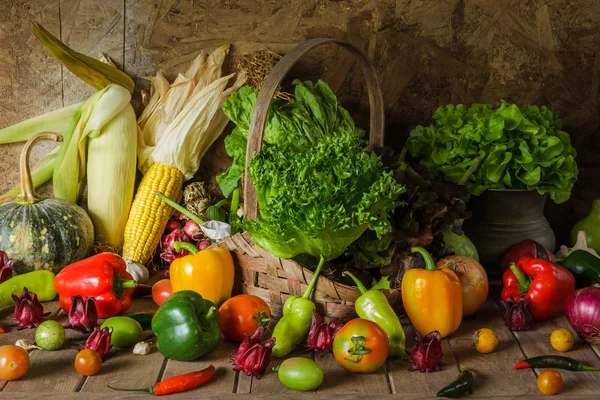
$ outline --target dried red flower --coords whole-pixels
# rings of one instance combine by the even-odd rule
[[[9,279],[12,278],[14,272],[13,265],[13,260],[7,256],[5,252],[0,251],[0,284]]]
[[[18,297],[13,294],[12,297],[15,303],[15,308],[13,317],[16,322],[13,326],[17,326],[18,330],[40,326],[40,323],[44,321],[44,316],[50,314],[48,313],[44,314],[43,307],[35,293],[29,291],[25,286],[21,295]]]
[[[505,321],[505,325],[512,331],[524,331],[529,330],[534,326],[534,321],[529,302],[525,300],[525,296],[521,296],[517,302],[511,296],[506,301],[502,301],[503,309],[503,314]]]
[[[416,342],[411,352],[410,361],[412,364],[409,370],[412,371],[418,370],[421,372],[433,372],[442,370],[445,364],[442,361],[443,354],[441,344],[441,334],[437,331],[432,331],[428,335],[416,338]]]
[[[323,354],[332,351],[333,340],[335,335],[344,325],[340,319],[332,319],[329,323],[325,323],[321,315],[317,311],[313,311],[313,315],[307,339],[307,348],[311,351],[321,352]]]
[[[92,333],[88,338],[84,344],[73,347],[77,350],[91,349],[96,351],[100,356],[104,360],[112,356],[114,353],[110,351],[112,347],[111,343],[112,329],[108,327],[101,329],[95,329]]]
[[[231,362],[234,366],[234,371],[242,371],[248,376],[253,376],[260,380],[270,362],[273,348],[275,344],[275,338],[270,338],[263,343],[262,339],[264,332],[264,328],[260,325],[251,337],[246,335],[245,339],[238,347],[237,351],[230,356]]]
[[[92,297],[86,297],[84,301],[81,295],[76,295],[71,297],[72,304],[68,314],[68,319],[64,326],[66,328],[74,329],[83,332],[92,332],[97,325],[98,317],[96,306],[96,299]]]

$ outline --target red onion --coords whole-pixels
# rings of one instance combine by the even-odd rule
[[[542,259],[548,261],[553,261],[555,258],[554,254],[548,249],[539,243],[533,240],[524,240],[510,247],[507,251],[503,260],[500,265],[502,271],[506,270],[510,267],[511,263],[517,263],[521,257],[529,257]]]
[[[203,232],[198,224],[194,221],[190,219],[191,220],[188,220],[183,229],[186,235],[191,238],[195,241],[198,241],[204,238],[204,236]]]
[[[179,230],[183,228],[182,224],[179,220],[175,219],[170,219],[168,222],[164,231],[165,234],[168,234],[176,230]]]
[[[578,289],[569,296],[566,301],[565,315],[569,323],[576,333],[582,338],[593,344],[600,345],[600,287],[588,287],[586,288]]]

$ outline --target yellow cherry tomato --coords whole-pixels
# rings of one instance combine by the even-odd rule
[[[537,381],[537,385],[540,392],[546,395],[552,395],[556,394],[560,392],[563,386],[563,379],[559,372],[554,369],[545,369],[539,376]]]
[[[550,338],[550,341],[553,348],[558,351],[563,352],[569,351],[574,345],[575,339],[571,331],[565,328],[561,328],[553,331]]]
[[[490,353],[495,350],[498,344],[498,340],[497,336],[494,331],[488,328],[483,328],[478,330],[474,333],[472,337],[473,343],[477,351],[484,354]]]

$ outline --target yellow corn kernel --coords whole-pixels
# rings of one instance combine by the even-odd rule
[[[162,201],[155,193],[159,191],[174,201],[179,201],[182,192],[183,174],[176,168],[155,162],[150,167],[142,179],[132,205],[130,213],[125,229],[125,235],[123,249],[123,259],[144,265],[151,259],[172,212],[172,208]]]

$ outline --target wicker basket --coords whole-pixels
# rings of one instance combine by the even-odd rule
[[[239,233],[222,241],[218,245],[232,251],[236,266],[235,289],[236,293],[248,293],[263,298],[269,305],[274,316],[281,317],[282,307],[288,297],[294,295],[302,295],[313,275],[312,271],[303,267],[293,260],[277,258],[255,244],[250,235],[246,233]],[[366,79],[370,105],[370,135],[369,144],[371,149],[382,146],[384,133],[384,113],[382,93],[373,67],[367,56],[351,44],[333,39],[320,38],[309,40],[299,45],[286,54],[275,66],[265,81],[259,93],[253,113],[249,131],[246,161],[247,165],[254,154],[261,151],[265,122],[271,99],[282,80],[295,63],[307,52],[314,48],[327,43],[334,43],[343,47],[356,57]],[[337,318],[347,319],[355,316],[354,301],[361,295],[357,288],[335,282],[321,275],[313,292],[313,300],[318,310],[326,319]],[[246,170],[244,185],[244,214],[246,219],[253,220],[257,215],[257,200],[254,187]],[[402,302],[400,289],[384,291],[391,305],[395,310],[400,311]]]

